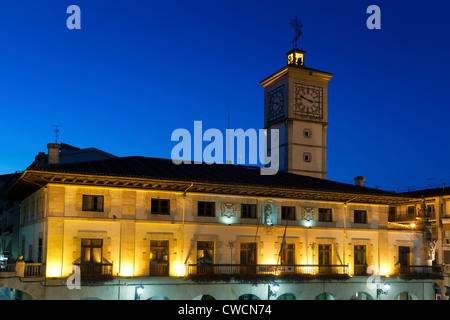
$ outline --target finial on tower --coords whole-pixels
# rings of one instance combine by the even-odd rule
[[[297,17],[291,21],[290,24],[292,29],[294,29],[295,33],[295,37],[293,41],[290,43],[294,43],[294,48],[297,48],[297,42],[299,38],[302,34],[301,28],[303,27],[302,23],[298,19]]]
[[[294,49],[293,49],[286,54],[287,55],[287,59],[288,65],[300,67],[304,66],[304,56],[306,52],[297,48],[297,42],[299,38],[302,34],[301,28],[303,27],[302,23],[299,21],[297,17],[291,21],[290,24],[292,28],[295,32],[295,37],[293,41],[290,43],[294,43]]]

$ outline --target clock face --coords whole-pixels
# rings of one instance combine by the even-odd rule
[[[283,114],[284,110],[284,96],[285,98],[284,89],[284,85],[283,87],[276,89],[269,93],[268,97],[269,119],[272,119],[277,117]]]
[[[323,89],[320,87],[316,87],[307,85],[295,84],[295,97],[294,95],[295,103],[294,112],[296,115],[316,117],[321,118],[323,112],[322,108],[323,104]]]

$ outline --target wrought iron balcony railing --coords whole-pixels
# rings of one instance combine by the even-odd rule
[[[169,263],[156,263],[150,262],[150,270],[149,275],[153,277],[154,276],[158,277],[159,276],[169,276]]]
[[[112,263],[78,263],[74,265],[79,266],[81,274],[95,274],[108,275],[112,275]]]
[[[355,264],[354,267],[354,275],[367,275],[367,264]]]
[[[221,274],[226,275],[249,274],[290,274],[288,273],[297,274],[348,274],[349,270],[348,265],[266,265],[268,264],[260,265],[219,264],[206,264],[202,265],[192,264],[188,264],[188,275],[199,274]]]
[[[397,266],[396,271],[397,274],[404,275],[425,274],[442,274],[442,266],[440,265],[428,266],[417,266],[403,265],[399,265],[401,266]]]

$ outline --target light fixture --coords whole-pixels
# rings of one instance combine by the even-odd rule
[[[383,288],[377,288],[377,299],[379,299],[382,294],[387,295],[389,292],[390,288],[390,284],[391,283],[388,282],[384,283]]]
[[[140,300],[140,298],[142,295],[144,291],[144,287],[141,285],[140,285],[135,288],[135,300]]]
[[[274,283],[273,287],[273,291],[276,293],[278,293],[279,289],[279,287],[278,283]]]

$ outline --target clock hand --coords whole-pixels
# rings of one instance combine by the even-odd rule
[[[300,95],[300,97],[310,102],[311,103],[313,103],[313,101],[309,99],[308,99],[302,95]]]

